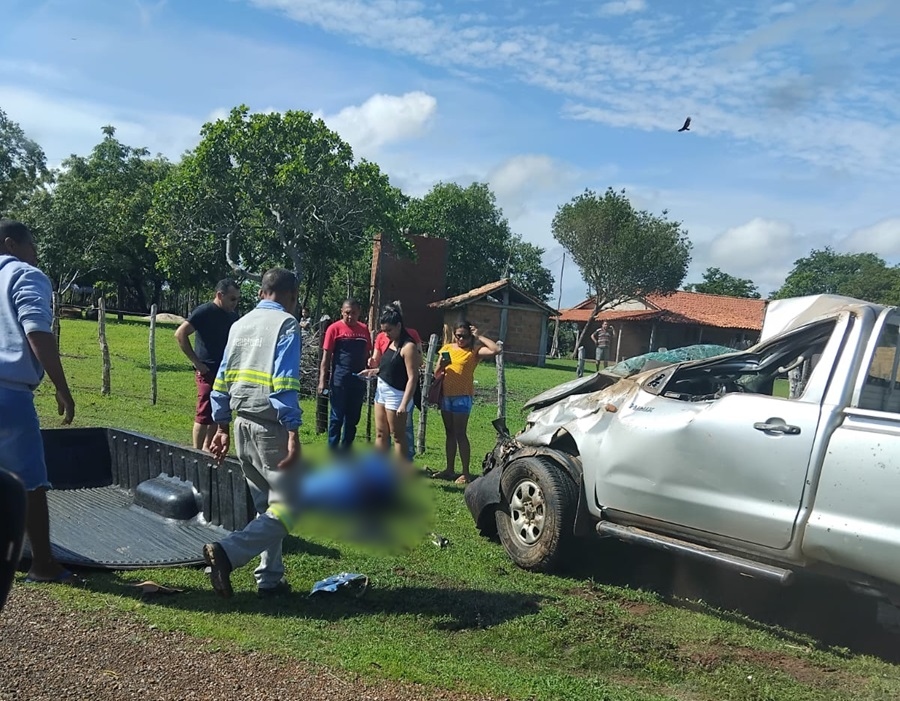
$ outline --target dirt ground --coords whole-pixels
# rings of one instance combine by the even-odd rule
[[[62,609],[41,585],[16,585],[0,617],[0,700],[68,700],[119,701],[123,699],[190,701],[244,698],[345,701],[394,701],[424,699],[447,701],[472,701],[486,697],[384,681],[363,681],[346,674],[261,653],[247,652],[215,642],[157,630],[114,612],[73,613]]]

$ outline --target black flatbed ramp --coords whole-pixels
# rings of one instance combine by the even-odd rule
[[[48,429],[42,431],[49,476],[54,488],[48,492],[52,549],[59,561],[67,565],[109,569],[130,569],[202,564],[202,544],[223,538],[230,531],[242,528],[254,515],[249,492],[237,461],[230,458],[217,467],[208,454],[127,431],[102,428]]]

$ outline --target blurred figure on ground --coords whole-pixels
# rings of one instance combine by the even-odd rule
[[[181,350],[194,367],[197,392],[197,402],[192,437],[194,448],[208,451],[211,440],[216,430],[212,415],[210,395],[223,355],[230,328],[238,318],[236,310],[240,297],[240,292],[235,282],[229,279],[222,279],[216,285],[214,299],[195,308],[184,322],[175,330],[175,338]],[[194,333],[197,337],[193,347],[190,338]]]
[[[378,368],[383,354],[391,342],[388,334],[380,330],[374,341],[374,350],[369,362],[369,368]],[[414,409],[409,411],[406,431],[408,448],[408,459],[411,463],[415,457],[414,414]],[[417,368],[421,366],[421,355],[422,341],[420,336],[415,329],[408,327],[404,325],[405,330],[413,340],[420,352]],[[402,306],[398,300],[391,303],[402,316]],[[418,383],[416,396],[420,397]]]
[[[293,272],[275,267],[263,274],[257,307],[232,326],[211,396],[217,429],[210,448],[220,462],[226,458],[230,443],[230,426],[233,418],[236,451],[257,512],[257,517],[241,530],[233,532],[220,542],[205,544],[202,555],[210,569],[210,580],[215,591],[224,598],[232,597],[231,572],[260,554],[260,563],[254,573],[260,598],[288,592],[290,588],[284,577],[282,542],[293,526],[293,512],[285,496],[295,491],[301,450],[298,432],[302,421],[302,412],[299,405],[301,336],[294,314],[298,299],[298,280]]]
[[[385,452],[389,450],[391,439],[394,445],[396,458],[407,461],[410,452],[407,432],[418,380],[418,372],[421,361],[419,347],[404,326],[402,315],[397,304],[389,304],[384,309],[379,319],[381,331],[388,338],[388,345],[379,356],[378,367],[365,370],[360,374],[364,377],[377,377],[375,404],[376,448]]]
[[[64,424],[70,424],[74,418],[75,406],[60,359],[56,338],[52,332],[51,281],[37,267],[36,245],[29,229],[18,221],[0,219],[0,467],[16,475],[22,482],[27,493],[25,530],[30,544],[32,560],[26,581],[73,583],[78,578],[56,560],[51,551],[49,516],[46,492],[50,487],[38,417],[32,394],[47,374],[55,387],[57,407]]]
[[[331,407],[328,430],[328,446],[334,452],[344,452],[350,450],[355,438],[366,393],[366,382],[359,375],[366,367],[372,348],[372,339],[368,327],[359,321],[360,306],[354,299],[347,299],[341,306],[341,319],[328,326],[324,336],[322,357],[319,376],[318,391],[320,396],[327,393]]]
[[[595,359],[597,372],[600,372],[600,364],[602,361],[604,370],[608,365],[609,355],[613,337],[615,333],[614,329],[604,320],[601,325],[591,334],[591,338],[595,345]]]
[[[442,378],[443,385],[440,409],[446,433],[446,469],[433,475],[434,478],[452,480],[459,484],[465,484],[471,481],[470,470],[470,446],[467,429],[474,398],[474,372],[480,360],[495,357],[500,351],[499,346],[492,340],[480,334],[477,328],[465,320],[457,323],[453,333],[454,341],[441,347],[435,377]],[[457,477],[454,467],[458,453],[462,467],[462,474]]]

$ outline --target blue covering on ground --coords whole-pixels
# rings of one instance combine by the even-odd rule
[[[704,359],[737,352],[734,348],[711,344],[700,344],[670,350],[653,352],[633,357],[623,361],[603,371],[621,377],[628,377],[641,371],[646,362],[653,361],[668,364],[674,364],[687,361]]]
[[[340,587],[344,587],[355,584],[356,587],[363,588],[367,585],[368,579],[365,575],[356,573],[350,573],[344,572],[316,582],[312,588],[310,594],[314,594],[320,592],[336,592]]]
[[[299,506],[309,509],[321,509],[335,511],[352,511],[389,505],[397,494],[399,487],[399,477],[396,469],[389,457],[383,454],[372,452],[355,461],[342,461],[311,473],[304,476],[300,484]]]

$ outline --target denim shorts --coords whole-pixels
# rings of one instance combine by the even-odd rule
[[[32,393],[26,390],[16,390],[0,387],[0,467],[18,476],[24,484],[27,491],[33,491],[41,487],[51,487],[48,479],[41,433]]]
[[[441,410],[447,412],[454,413],[467,414],[471,413],[474,398],[470,395],[464,395],[462,396],[445,396],[441,398]]]

